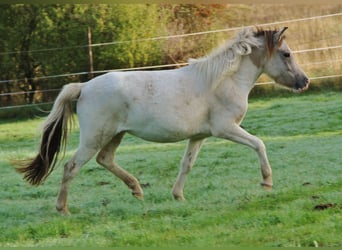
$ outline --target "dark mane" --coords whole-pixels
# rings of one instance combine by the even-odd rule
[[[264,36],[265,38],[266,52],[267,56],[271,56],[273,53],[275,48],[281,46],[282,43],[285,38],[285,36],[282,36],[280,40],[279,40],[276,45],[273,40],[274,34],[275,34],[280,30],[275,29],[271,30],[267,29],[264,29],[260,27],[256,27],[256,31],[254,32],[254,36],[257,37]]]

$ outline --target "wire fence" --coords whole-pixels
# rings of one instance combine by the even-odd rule
[[[30,79],[16,79],[0,80],[0,84],[9,83],[27,80],[39,80],[85,75],[89,75],[90,73],[97,74],[101,74],[110,72],[121,71],[146,70],[172,68],[185,66],[189,63],[177,63],[173,64],[155,65],[141,67],[123,68],[119,69],[101,70],[90,72],[89,71],[70,73],[37,77]],[[119,41],[91,44],[92,47],[106,46],[127,43],[138,42],[155,41],[165,39],[182,38],[186,37],[203,35],[222,32],[236,31],[245,27],[234,27],[230,28],[199,32],[183,34],[164,36],[139,39],[127,41]],[[311,17],[287,20],[260,24],[246,27],[259,27],[277,25],[298,22],[321,19],[342,16],[342,13],[334,13],[336,14],[323,15]],[[311,48],[292,51],[292,53],[297,54],[309,53],[322,51],[342,49],[342,45],[338,44],[332,46],[328,46],[317,48]],[[0,93],[0,96],[9,96],[33,94],[52,92],[58,92],[62,89],[45,89],[47,90],[26,91],[22,91],[6,93]],[[71,49],[88,47],[90,45],[78,45],[80,46],[75,46],[56,48],[39,49],[35,50],[25,51],[23,52],[38,53],[68,49]],[[54,102],[45,102],[41,103],[16,105],[0,107],[0,110],[6,110],[10,109],[40,106],[45,105],[50,105]],[[340,62],[342,59],[334,59],[330,60],[327,60],[303,64],[303,66],[309,65],[328,64]],[[332,75],[319,76],[310,78],[311,80],[322,79],[326,79],[342,77],[342,74],[330,74]],[[0,55],[9,54],[16,54],[24,51],[12,51],[8,52],[0,52]],[[256,85],[261,85],[274,84],[273,81],[257,82]]]
[[[155,37],[130,40],[122,41],[117,41],[100,43],[96,43],[89,45],[90,44],[85,45],[81,45],[65,47],[55,48],[40,49],[25,51],[20,51],[0,52],[0,55],[9,54],[14,54],[26,52],[27,53],[44,52],[57,50],[72,49],[80,48],[95,47],[112,45],[136,42],[140,42],[153,41],[168,39],[177,38],[182,38],[192,36],[204,35],[209,34],[224,32],[236,31],[248,27],[260,27],[277,25],[284,24],[320,19],[342,16],[342,13],[335,13],[333,14],[321,15],[317,16],[302,18],[286,20],[266,23],[254,25],[235,27],[227,28],[223,29],[219,29],[208,31],[197,32],[182,34]]]
[[[26,79],[22,79],[0,80],[0,83],[8,83],[21,81],[28,80],[39,80],[55,78],[64,77],[74,76],[85,75],[89,75],[90,73],[99,74],[118,71],[125,71],[142,70],[155,69],[162,68],[179,67],[187,65],[189,63],[175,63],[177,64],[172,64],[156,65],[140,67],[125,68],[117,69],[105,70],[101,70],[89,72],[90,71],[83,72],[79,72],[63,74],[46,76],[32,78]],[[297,54],[311,52],[327,50],[336,49],[342,49],[342,45],[337,45],[335,46],[330,46],[326,47],[309,49],[294,51],[292,51],[293,54]],[[332,60],[329,60],[320,62],[321,63],[328,62],[332,62]],[[11,93],[7,94],[10,95]]]

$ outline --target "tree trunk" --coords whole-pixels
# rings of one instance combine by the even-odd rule
[[[27,92],[25,95],[25,101],[28,103],[33,103],[35,95],[35,90],[37,89],[37,85],[34,79],[35,75],[35,61],[30,51],[31,47],[31,42],[32,36],[36,28],[37,23],[37,19],[38,9],[36,6],[27,6],[28,15],[27,26],[27,30],[23,37],[20,48],[19,59],[18,57],[19,63],[19,73],[24,75],[24,80],[22,89]]]

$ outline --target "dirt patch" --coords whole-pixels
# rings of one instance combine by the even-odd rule
[[[314,207],[314,210],[325,210],[330,208],[334,208],[337,207],[337,204],[333,203],[326,203],[322,204],[319,204]]]

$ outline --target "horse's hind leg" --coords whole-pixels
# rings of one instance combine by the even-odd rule
[[[70,185],[71,182],[76,175],[79,171],[81,167],[85,164],[94,156],[97,151],[96,149],[92,149],[84,147],[79,147],[79,148],[71,159],[65,164],[63,177],[60,189],[57,200],[56,207],[57,211],[58,211],[67,215],[68,215],[70,214],[67,206],[67,198]]]
[[[141,187],[139,183],[135,177],[125,170],[121,168],[118,164],[114,162],[114,158],[115,152],[119,145],[124,135],[124,131],[114,137],[113,138],[106,146],[102,148],[100,152],[98,154],[96,159],[98,163],[106,168],[118,177],[132,190],[132,194],[137,198],[142,200],[143,198],[143,192]]]

